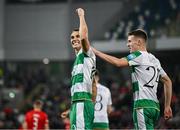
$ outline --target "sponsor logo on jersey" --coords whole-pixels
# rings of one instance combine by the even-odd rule
[[[126,57],[130,60],[131,60],[135,58],[137,56],[135,54],[131,54]]]

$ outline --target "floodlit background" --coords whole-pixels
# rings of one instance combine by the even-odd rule
[[[172,79],[173,85],[172,107],[174,117],[170,120],[165,122],[163,118],[163,104],[164,100],[162,83],[159,85],[158,94],[161,106],[161,116],[156,126],[157,129],[180,128],[180,38],[180,0],[0,0],[0,96],[0,129],[19,129],[25,113],[32,108],[32,101],[38,97],[45,102],[44,111],[48,113],[50,124],[50,128],[55,129],[64,129],[68,123],[60,118],[58,114],[70,107],[70,86],[71,70],[75,53],[71,48],[70,39],[70,34],[72,29],[79,26],[78,18],[75,12],[76,8],[81,7],[85,9],[86,19],[89,29],[89,39],[94,47],[102,51],[118,57],[126,56],[129,52],[126,46],[126,40],[127,32],[137,28],[142,28],[146,30],[149,37],[148,46],[148,50],[152,52],[161,62],[162,66]],[[132,90],[129,68],[117,68],[97,58],[97,67],[100,71],[101,83],[105,85],[111,90],[113,103],[113,111],[109,117],[111,129],[133,129],[132,118]]]

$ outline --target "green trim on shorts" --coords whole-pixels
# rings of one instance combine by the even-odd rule
[[[93,128],[95,129],[100,128],[109,129],[109,124],[107,123],[93,123]]]
[[[145,99],[141,99],[141,100],[134,101],[134,108],[133,106],[134,109],[147,108],[153,108],[158,110],[159,111],[160,111],[160,107],[159,103],[152,100]]]

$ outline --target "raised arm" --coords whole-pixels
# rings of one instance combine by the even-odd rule
[[[95,54],[102,59],[110,63],[111,64],[116,65],[114,66],[121,67],[122,67],[130,65],[128,64],[128,60],[125,58],[117,58],[113,56],[111,56],[102,52],[97,50],[94,48],[92,48]]]
[[[78,13],[80,24],[79,29],[81,40],[82,47],[84,52],[87,52],[89,50],[90,44],[88,38],[88,28],[85,20],[85,16],[84,16],[85,14],[84,10],[81,8],[79,8],[75,11]]]
[[[171,105],[172,90],[172,83],[169,77],[167,75],[162,77],[161,78],[162,83],[163,81],[164,87],[164,94],[165,98],[164,109],[164,117],[166,120],[172,117],[172,112],[170,104]]]
[[[95,78],[93,78],[92,89],[92,101],[95,102],[96,102],[97,90],[97,84]]]

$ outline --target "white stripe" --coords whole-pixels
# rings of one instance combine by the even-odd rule
[[[137,112],[137,116],[138,128],[139,129],[143,130],[146,129],[145,120],[144,116],[143,109],[137,109],[136,112]]]
[[[78,64],[73,67],[72,76],[76,75],[80,73],[83,73],[83,64]]]
[[[136,82],[137,80],[137,79],[134,72],[132,73],[131,74],[132,82]]]
[[[84,130],[85,129],[84,116],[84,103],[77,103],[76,110],[76,126],[77,130]]]
[[[92,89],[91,85],[90,85],[83,83],[77,83],[71,87],[71,97],[72,95],[73,97],[74,93],[79,92],[87,92],[92,93]]]

